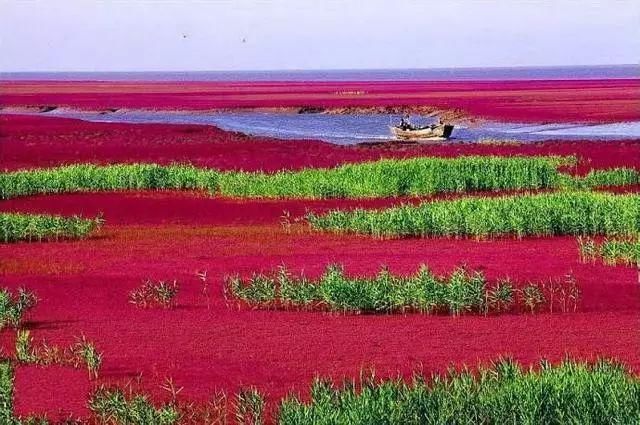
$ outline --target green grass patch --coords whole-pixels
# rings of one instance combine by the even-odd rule
[[[48,169],[38,169],[0,173],[0,198],[5,199],[28,195],[85,191],[105,191],[150,189],[205,190],[223,195],[250,198],[306,198],[381,197],[407,195],[424,195],[449,192],[489,191],[556,188],[564,181],[557,168],[575,163],[575,157],[519,157],[465,156],[454,158],[440,158],[428,157],[396,160],[386,159],[373,162],[350,164],[328,169],[306,169],[298,171],[283,171],[272,173],[232,171],[221,172],[216,170],[198,168],[188,165],[125,164],[104,166],[87,164],[80,164]]]
[[[9,425],[18,423],[14,420],[13,412],[13,367],[9,361],[0,361],[0,423]]]
[[[7,199],[22,196],[38,194],[64,193],[84,191],[103,191],[163,189],[188,190],[192,189],[209,190],[216,191],[217,187],[218,172],[214,170],[198,168],[188,165],[174,165],[164,166],[153,164],[124,164],[103,166],[88,164],[77,164],[54,168],[25,170],[5,173],[0,174],[0,198]]]
[[[424,264],[413,276],[401,276],[390,273],[388,269],[383,267],[378,274],[372,277],[347,277],[341,265],[329,265],[319,279],[311,280],[303,276],[293,277],[283,265],[276,274],[254,274],[250,279],[243,279],[238,276],[227,278],[225,290],[230,297],[254,307],[291,309],[324,310],[363,313],[395,313],[418,312],[426,314],[448,314],[456,316],[466,313],[492,314],[519,311],[535,312],[540,311],[576,311],[581,292],[571,275],[564,280],[539,283],[530,282],[517,286],[507,278],[490,284],[481,272],[471,271],[459,266],[449,276],[436,276]]]
[[[35,306],[37,302],[37,298],[34,293],[20,287],[15,295],[8,288],[1,288],[0,291],[0,331],[6,326],[11,326],[16,328],[21,324],[24,314],[29,310]]]
[[[156,282],[149,279],[143,283],[143,285],[132,290],[129,294],[129,302],[134,305],[141,308],[161,307],[169,309],[175,306],[175,299],[179,290],[178,282],[175,280],[171,282],[167,281],[158,281]]]
[[[293,396],[281,402],[277,424],[284,425],[311,424],[436,424],[567,424],[640,423],[640,381],[616,363],[601,361],[592,366],[569,360],[555,367],[543,362],[538,370],[524,370],[512,360],[500,360],[490,367],[480,369],[476,374],[466,370],[450,373],[446,376],[435,376],[429,381],[418,375],[409,383],[399,379],[382,381],[367,376],[357,383],[350,380],[338,388],[330,381],[318,379],[312,384],[310,401],[304,402]]]
[[[134,393],[130,390],[126,392],[119,388],[112,388],[102,387],[95,392],[89,402],[89,407],[93,414],[101,423],[135,425],[175,425],[184,423],[193,424],[223,424],[232,423],[236,424],[257,425],[265,423],[264,419],[265,402],[262,394],[253,388],[243,388],[236,395],[232,406],[229,401],[225,392],[218,392],[210,402],[197,404],[191,403],[178,403],[176,399],[177,393],[182,389],[168,388],[163,385],[162,389],[169,389],[173,392],[171,402],[159,405],[154,405],[146,394]],[[231,412],[235,420],[228,420]]]
[[[586,189],[601,186],[620,186],[640,183],[640,171],[627,168],[618,168],[607,170],[594,170],[584,177],[576,177],[561,173],[559,168],[575,164],[576,157],[542,156],[523,157],[475,156],[463,156],[454,158],[423,157],[407,159],[382,159],[377,161],[342,165],[334,168],[318,169],[312,168],[294,171],[261,172],[222,171],[185,165],[129,164],[107,165],[78,164],[46,169],[35,169],[0,173],[0,200],[26,195],[88,191],[104,191],[162,189],[179,190],[204,190],[214,194],[244,198],[300,198],[311,199],[334,198],[362,198],[404,196],[421,196],[442,193],[461,193],[473,191],[493,191],[567,188]]]
[[[299,171],[283,171],[271,174],[257,172],[249,173],[235,172],[221,173],[219,180],[221,194],[234,197],[290,198],[359,198],[424,195],[453,192],[516,190],[552,188],[558,186],[561,178],[557,167],[576,161],[571,157],[516,157],[469,156],[453,158],[419,158],[398,160],[386,159],[374,162],[344,165],[331,169],[307,169]]]
[[[99,419],[103,423],[108,423],[134,425],[146,425],[150,424],[165,425],[179,424],[180,414],[176,406],[171,403],[156,408],[150,401],[147,396],[139,394],[127,397],[123,391],[119,389],[112,389],[102,388],[95,392],[89,402],[89,408]]]
[[[380,237],[428,237],[435,236],[458,237],[487,237],[509,235],[519,236],[576,235],[605,235],[616,236],[637,234],[640,230],[640,195],[618,195],[590,192],[560,192],[556,193],[488,198],[482,197],[426,202],[417,206],[405,205],[377,211],[360,209],[349,211],[335,210],[322,215],[307,214],[308,221],[315,229],[368,234]]]
[[[0,213],[0,241],[6,243],[22,241],[41,241],[71,239],[81,239],[86,237],[101,227],[104,221],[100,216],[93,219],[88,219],[78,216],[66,217],[55,215],[27,214],[17,213]]]
[[[640,171],[629,168],[612,168],[614,169],[597,170],[593,170],[583,177],[574,177],[572,187],[585,189],[599,187],[610,187],[635,185],[640,184]]]
[[[584,237],[578,237],[578,244],[582,262],[594,261],[601,259],[605,264],[614,265],[621,264],[640,268],[640,239],[633,238],[627,239],[604,239],[598,242],[592,238]]]

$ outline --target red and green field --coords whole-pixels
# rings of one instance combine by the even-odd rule
[[[378,377],[409,377],[412,372],[441,373],[451,367],[487,365],[505,355],[528,367],[541,361],[617,359],[637,375],[640,371],[640,284],[636,267],[582,261],[576,235],[537,236],[390,238],[313,229],[304,218],[309,213],[322,214],[335,209],[382,209],[403,204],[504,194],[480,191],[362,199],[252,199],[221,196],[198,190],[143,190],[61,193],[14,197],[0,201],[0,212],[102,217],[105,223],[86,238],[0,243],[0,286],[14,291],[23,286],[36,294],[39,302],[27,312],[20,329],[29,330],[33,347],[51,346],[70,347],[84,336],[103,356],[96,378],[70,364],[37,365],[30,362],[14,362],[13,410],[16,416],[46,415],[53,420],[70,416],[90,420],[89,398],[103,384],[147,393],[156,404],[172,400],[169,378],[181,403],[205,404],[220,390],[232,396],[243,388],[255,388],[265,396],[269,415],[276,411],[278,401],[292,391],[307,397],[313,377],[358,378],[363,369],[374,368]],[[640,140],[555,141],[509,146],[463,144],[423,146],[389,145],[343,147],[317,141],[287,141],[251,137],[206,126],[97,123],[43,116],[0,114],[0,167],[3,173],[73,164],[188,163],[200,168],[268,172],[333,167],[388,158],[487,156],[575,156],[577,163],[562,172],[581,177],[590,171],[624,167],[640,171]],[[166,83],[3,83],[3,105],[60,105],[96,109],[112,107],[182,109],[233,108],[240,107],[429,105],[460,108],[471,115],[503,120],[608,122],[640,119],[639,80],[577,82],[266,84],[195,83],[178,86]],[[374,276],[385,264],[394,275],[412,275],[423,263],[442,276],[462,265],[484,274],[490,283],[507,277],[516,283],[562,281],[569,275],[579,284],[580,298],[575,310],[513,310],[503,314],[423,314],[413,311],[375,314],[245,305],[225,292],[225,279],[234,274],[271,273],[284,264],[292,274],[318,278],[330,263],[341,263],[350,276]],[[141,308],[130,302],[130,293],[147,280],[177,282],[180,288],[170,307]],[[1,356],[15,359],[16,330],[7,325],[0,333]],[[634,196],[640,186],[636,183],[596,190]],[[508,190],[511,196],[522,196],[522,190]],[[362,90],[363,96],[340,95]],[[533,191],[555,191],[553,187]]]

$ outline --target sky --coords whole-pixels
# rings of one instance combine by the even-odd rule
[[[632,64],[640,62],[640,0],[428,0],[418,1],[400,0],[326,1],[298,0],[267,1],[229,0],[120,1],[74,0],[0,0],[0,72],[48,71],[206,71],[324,69],[364,69],[535,66]]]

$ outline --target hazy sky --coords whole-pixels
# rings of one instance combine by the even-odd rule
[[[474,66],[510,66],[638,63],[640,59],[640,0],[550,0],[546,1],[468,0],[407,1],[403,0],[323,1],[300,0],[278,1],[192,1],[0,0],[0,71],[260,70],[273,69],[416,68]]]

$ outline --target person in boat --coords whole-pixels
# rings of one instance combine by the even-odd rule
[[[403,130],[409,130],[413,128],[413,125],[411,124],[409,114],[405,114],[401,119],[401,121],[399,127]]]

